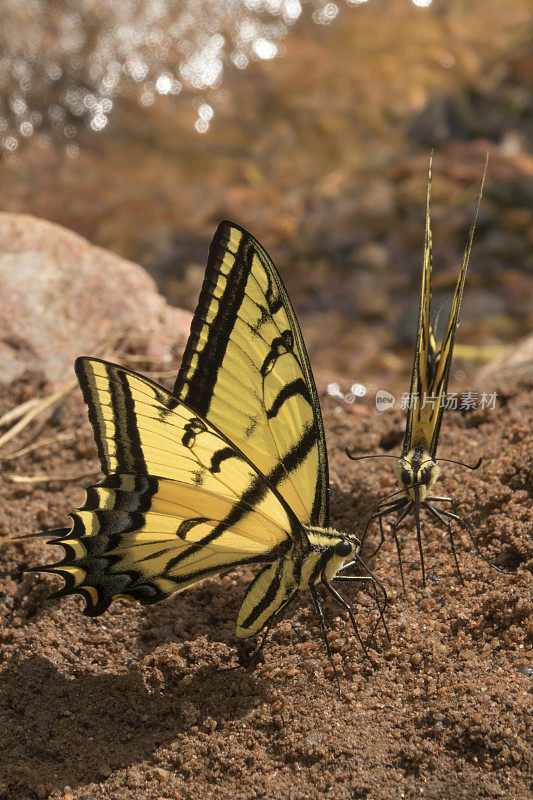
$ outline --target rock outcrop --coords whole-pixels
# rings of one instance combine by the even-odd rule
[[[72,377],[73,360],[79,355],[96,355],[105,342],[124,333],[144,336],[150,356],[168,362],[175,347],[184,343],[189,332],[190,312],[170,307],[158,292],[155,283],[142,267],[93,245],[78,235],[55,224],[26,215],[3,213],[0,217],[0,382],[9,384],[27,369],[41,370],[52,387]]]

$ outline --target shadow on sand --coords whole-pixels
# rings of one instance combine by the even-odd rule
[[[73,679],[65,678],[51,662],[36,655],[26,659],[15,658],[0,675],[0,779],[12,800],[25,797],[40,784],[62,787],[102,780],[110,772],[149,758],[158,747],[168,744],[194,724],[201,727],[207,716],[217,721],[240,718],[245,713],[253,700],[261,699],[265,692],[260,682],[240,670],[235,672],[218,672],[212,668],[201,668],[194,674],[191,682],[184,685],[176,679],[150,693],[139,670],[118,674],[84,674]]]

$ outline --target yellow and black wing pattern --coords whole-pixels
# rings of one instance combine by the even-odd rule
[[[329,484],[326,445],[318,397],[301,332],[283,283],[270,257],[254,237],[236,224],[227,221],[220,224],[212,242],[203,286],[191,329],[191,333],[173,392],[190,408],[225,432],[266,478],[269,485],[277,490],[303,525],[329,526]]]
[[[270,561],[284,554],[302,527],[286,503],[244,455],[223,433],[161,386],[129,370],[98,359],[79,358],[75,369],[87,404],[105,480],[87,490],[85,505],[72,515],[72,530],[51,541],[64,547],[65,557],[59,563],[34,569],[60,575],[66,583],[54,596],[78,593],[86,598],[85,615],[100,615],[116,597],[152,603],[220,571],[244,563]]]
[[[428,452],[435,458],[453,354],[453,348],[464,287],[483,187],[484,175],[480,188],[477,207],[469,232],[467,243],[455,288],[445,334],[440,347],[436,344],[431,316],[432,239],[430,213],[430,204],[432,169],[432,162],[430,161],[427,186],[425,236],[421,292],[416,344],[410,391],[410,401],[402,453],[404,455],[417,446]]]

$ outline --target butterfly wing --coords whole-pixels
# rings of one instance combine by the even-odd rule
[[[281,279],[270,257],[253,236],[233,223],[221,222],[211,245],[203,287],[191,327],[191,333],[173,392],[188,406],[228,435],[265,476],[268,483],[278,491],[302,523],[326,527],[329,523],[329,481],[324,430],[317,393],[299,325]]]
[[[454,292],[445,335],[439,350],[436,345],[430,317],[431,309],[431,284],[432,262],[431,256],[432,240],[430,218],[431,167],[430,161],[427,190],[425,240],[421,295],[416,346],[411,385],[411,399],[402,454],[419,444],[435,458],[444,407],[443,400],[446,394],[453,354],[453,347],[466,276],[481,199],[486,171],[486,165],[481,184],[474,218],[470,227],[467,243]]]
[[[429,452],[435,457],[444,407],[441,400],[446,395],[453,353],[453,348],[466,277],[482,195],[487,166],[485,163],[485,168],[481,183],[474,217],[471,224],[460,270],[454,292],[445,335],[439,351],[436,355],[434,371],[430,388],[430,393],[438,399],[430,423],[431,437]]]
[[[415,352],[410,391],[410,400],[403,449],[404,455],[417,445],[428,451],[432,433],[432,423],[427,411],[432,409],[430,405],[423,406],[425,397],[429,395],[429,385],[430,373],[436,357],[436,348],[431,323],[432,238],[430,215],[430,203],[432,168],[432,163],[430,159],[427,185],[425,234],[421,292]]]
[[[76,370],[89,410],[105,481],[88,489],[86,503],[73,517],[72,531],[54,541],[66,550],[62,562],[34,570],[57,573],[66,580],[58,595],[78,592],[87,599],[86,615],[100,614],[117,596],[152,603],[235,564],[274,560],[285,552],[293,539],[302,535],[300,524],[281,497],[269,487],[264,478],[222,433],[160,386],[133,372],[101,360],[82,358],[76,361]]]

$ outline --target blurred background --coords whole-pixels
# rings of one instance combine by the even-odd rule
[[[533,52],[530,2],[526,0],[206,0],[3,0],[0,39],[0,202],[2,210],[30,213],[64,225],[102,246],[146,266],[171,304],[194,310],[201,284],[209,242],[220,219],[233,219],[253,232],[273,255],[293,299],[320,386],[336,380],[346,392],[354,382],[406,387],[412,359],[423,245],[426,174],[430,149],[435,148],[433,195],[434,285],[437,308],[453,290],[487,154],[490,160],[459,330],[455,375],[460,377],[532,329],[533,303],[533,198],[532,119]]]

